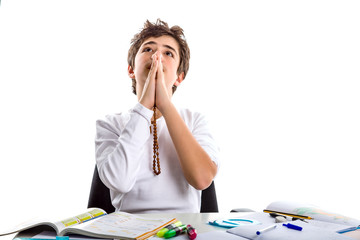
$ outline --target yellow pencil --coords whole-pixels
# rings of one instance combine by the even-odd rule
[[[273,214],[275,214],[287,216],[295,218],[307,219],[309,220],[314,219],[308,216],[299,215],[287,213],[275,211],[265,209],[264,211],[263,209],[263,212]]]

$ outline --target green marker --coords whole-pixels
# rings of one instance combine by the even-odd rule
[[[182,225],[183,224],[179,221],[176,222],[172,224],[167,225],[167,226],[160,230],[157,234],[158,237],[163,237],[165,233],[177,227]]]
[[[182,225],[178,227],[175,227],[175,228],[168,231],[164,234],[164,238],[169,238],[180,235],[180,234],[185,233],[187,229],[186,225]]]

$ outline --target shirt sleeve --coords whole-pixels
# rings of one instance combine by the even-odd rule
[[[220,165],[219,154],[219,148],[211,132],[208,121],[205,116],[199,113],[195,113],[194,116],[192,126],[192,133],[196,140],[209,156],[211,159],[218,167],[218,169]]]
[[[100,177],[103,182],[109,189],[122,193],[126,193],[130,191],[136,182],[136,178],[139,168],[144,144],[146,143],[150,136],[150,130],[152,111],[148,109],[139,103],[137,103],[135,107],[131,110],[127,119],[120,119],[113,116],[108,116],[106,120],[98,120],[96,123],[96,130],[95,149],[96,161]]]

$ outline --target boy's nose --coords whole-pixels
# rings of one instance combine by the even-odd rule
[[[155,55],[159,60],[160,58],[162,60],[163,59],[162,56],[161,52],[159,51],[157,51],[153,54],[152,59],[153,59]]]

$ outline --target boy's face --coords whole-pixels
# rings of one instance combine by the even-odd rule
[[[172,95],[172,85],[178,86],[183,79],[183,72],[179,75],[177,74],[177,70],[179,66],[180,60],[179,46],[176,40],[169,36],[166,35],[158,37],[151,37],[145,40],[140,47],[135,57],[134,66],[133,70],[129,65],[128,71],[130,78],[136,78],[136,90],[138,98],[141,97],[144,85],[149,73],[152,61],[153,54],[162,55],[162,62],[165,81],[168,90]]]

